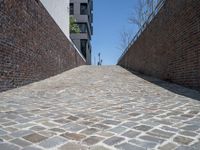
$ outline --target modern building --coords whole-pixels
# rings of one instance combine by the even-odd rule
[[[40,0],[43,5],[54,20],[63,32],[68,38],[69,39],[70,39],[69,28],[69,6],[70,0]]]
[[[78,49],[82,54],[85,57],[87,64],[91,64],[91,37],[93,33],[93,29],[92,25],[93,19],[93,12],[92,14],[93,8],[93,0],[70,0],[70,16],[74,18],[76,20],[76,24],[77,24],[80,30],[80,32],[76,33],[70,33],[70,37],[71,39]]]

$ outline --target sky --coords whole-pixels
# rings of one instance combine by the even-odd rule
[[[123,51],[119,49],[120,45],[120,33],[125,30],[129,31],[134,34],[138,31],[137,26],[133,25],[128,22],[128,18],[130,17],[137,2],[136,0],[94,0],[94,5],[93,16],[94,14],[93,30],[94,32],[92,38],[92,61],[94,65],[94,61],[98,62],[98,55],[99,51],[101,53],[101,57],[103,61],[103,65],[112,65],[116,64],[118,59],[121,55]]]

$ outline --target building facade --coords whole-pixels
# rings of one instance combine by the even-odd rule
[[[69,28],[69,6],[70,0],[40,0],[43,5],[54,20],[63,32],[68,38],[69,39],[70,39]]]
[[[76,20],[76,24],[77,24],[80,30],[78,33],[70,33],[70,37],[73,42],[85,58],[88,65],[92,64],[91,63],[91,37],[93,33],[93,29],[92,25],[93,19],[93,12],[92,14],[93,8],[93,0],[70,0],[70,16],[74,18]]]

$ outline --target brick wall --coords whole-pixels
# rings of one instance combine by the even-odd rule
[[[127,52],[118,63],[120,65],[126,68],[166,80],[168,80],[182,85],[200,90],[200,0],[167,0],[165,4],[157,15],[148,26],[139,38],[130,48]]]
[[[0,91],[2,91],[24,85],[33,82],[47,78],[78,66],[86,64],[85,62],[70,42],[65,36],[45,9],[39,1],[35,0],[0,0]]]

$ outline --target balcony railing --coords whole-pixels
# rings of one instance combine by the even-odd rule
[[[159,0],[158,4],[156,6],[153,11],[149,16],[148,18],[143,25],[138,31],[129,44],[122,54],[118,60],[118,64],[119,62],[123,57],[129,49],[136,41],[140,36],[142,33],[147,27],[153,19],[158,13],[159,11],[163,6],[166,0]]]

